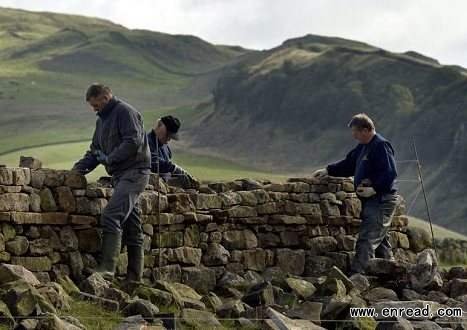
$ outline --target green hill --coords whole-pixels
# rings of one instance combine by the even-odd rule
[[[413,52],[396,54],[365,44],[348,40],[311,35],[287,41],[277,48],[248,55],[236,65],[229,68],[217,82],[209,112],[203,118],[204,131],[192,130],[190,148],[198,148],[243,162],[247,162],[255,167],[308,173],[313,169],[342,158],[355,145],[346,126],[353,113],[365,112],[375,119],[378,130],[393,142],[399,164],[401,190],[409,201],[415,197],[417,176],[415,163],[406,161],[415,159],[412,142],[416,142],[423,169],[430,205],[436,223],[466,233],[467,204],[465,200],[467,157],[467,78],[464,71],[456,67],[441,66],[437,61]],[[425,207],[421,199],[415,204],[414,215],[424,215]]]
[[[100,81],[109,84],[117,94],[128,100],[142,111],[155,111],[169,107],[194,106],[210,97],[210,92],[219,74],[220,69],[248,51],[238,47],[216,46],[193,36],[173,35],[141,30],[130,30],[114,23],[96,18],[48,13],[36,13],[0,7],[0,109],[0,140],[0,153],[19,147],[38,145],[53,142],[71,141],[88,139],[92,131],[95,119],[87,110],[83,98],[84,90],[91,82]]]

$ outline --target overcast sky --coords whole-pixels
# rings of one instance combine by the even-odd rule
[[[463,0],[387,0],[190,0],[43,0],[0,0],[0,6],[45,11],[80,14],[105,18],[130,28],[139,28],[175,34],[193,34],[213,43],[237,45],[250,48],[261,49],[277,46],[287,39],[304,35],[308,33],[331,36],[337,36],[366,42],[396,52],[413,50],[435,58],[444,64],[457,64],[467,67],[467,1]]]

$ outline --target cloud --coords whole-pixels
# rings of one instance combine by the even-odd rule
[[[75,0],[60,1],[12,0],[0,0],[0,6],[71,13],[102,17],[131,28],[140,28],[175,34],[192,34],[214,43],[241,45],[248,48],[262,49],[277,46],[287,39],[304,35],[309,33],[342,37],[366,42],[393,51],[401,52],[409,50],[413,50],[435,58],[446,64],[459,64],[467,67],[467,59],[465,53],[467,42],[467,21],[463,17],[467,9],[467,2],[460,0],[441,2],[437,0],[383,0],[379,1],[365,0],[234,0],[118,0],[110,1],[96,0],[85,3]]]

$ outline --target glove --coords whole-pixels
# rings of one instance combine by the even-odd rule
[[[371,187],[366,187],[360,186],[358,187],[356,192],[359,197],[368,198],[373,196],[376,195],[376,191]]]
[[[176,165],[175,164],[175,168],[172,173],[174,176],[179,177],[181,182],[184,188],[199,188],[200,184],[198,181],[182,168]]]
[[[328,172],[326,168],[322,168],[324,169],[319,169],[312,173],[312,177],[315,178],[323,178],[323,177],[328,175]]]
[[[199,189],[200,185],[200,182],[194,177],[187,173],[186,173],[185,177],[188,182],[188,185],[190,188]]]
[[[108,157],[105,153],[100,150],[97,150],[93,153],[96,158],[96,160],[100,163],[104,165],[108,165]]]
[[[173,171],[172,172],[173,175],[176,176],[183,176],[187,174],[187,172],[182,168],[176,165],[175,166],[175,167]]]

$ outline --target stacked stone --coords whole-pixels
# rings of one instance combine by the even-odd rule
[[[250,271],[261,273],[276,270],[293,275],[313,276],[323,273],[335,266],[346,271],[353,252],[360,223],[361,204],[354,191],[353,182],[349,179],[332,177],[321,180],[306,178],[294,178],[282,184],[241,180],[225,183],[213,183],[203,187],[198,191],[169,187],[153,175],[140,201],[145,239],[145,277],[149,280],[168,280],[186,283],[200,292],[209,292],[225,272],[241,274]],[[109,180],[87,184],[85,177],[74,172],[45,169],[13,168],[1,167],[0,172],[0,261],[24,266],[45,281],[64,275],[80,280],[85,269],[94,268],[101,243],[101,234],[98,220],[113,191]],[[407,220],[402,206],[394,218],[390,235],[397,257],[413,261],[414,254],[409,251],[409,241],[406,234]],[[126,254],[122,253],[118,267],[118,274],[124,274],[126,266]]]

